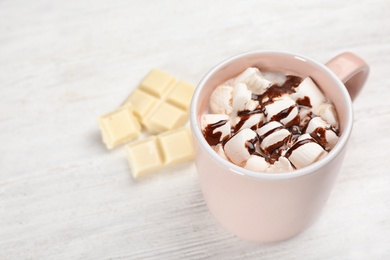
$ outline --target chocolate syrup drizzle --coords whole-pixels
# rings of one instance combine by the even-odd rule
[[[283,126],[278,126],[280,127],[277,127],[273,129],[272,129],[260,136],[259,134],[259,139],[261,143],[267,136],[268,136],[277,131],[281,129],[285,129],[284,128]]]
[[[298,149],[300,147],[305,144],[312,142],[317,142],[313,139],[304,139],[302,140],[301,140],[297,142],[295,142],[295,144],[287,150],[286,154],[285,155],[286,158],[289,158],[294,150]]]
[[[207,142],[212,146],[217,145],[220,141],[222,133],[221,131],[215,131],[217,128],[226,124],[227,120],[221,120],[217,122],[216,123],[207,125],[204,131],[203,130],[203,134]]]
[[[310,100],[311,99],[307,96],[302,97],[304,98],[298,98],[296,101],[297,104],[302,106],[311,107],[312,107]]]
[[[251,116],[250,114],[248,114],[239,116],[240,117],[240,121],[236,124],[233,130],[234,133],[240,130],[241,128],[245,123]]]
[[[257,136],[256,138],[249,140],[245,143],[245,147],[246,147],[249,153],[250,154],[254,154],[256,151],[256,144],[258,140]]]
[[[260,95],[252,94],[252,99],[259,101],[260,105],[259,110],[264,113],[265,106],[273,102],[275,98],[281,97],[282,95],[295,93],[295,88],[302,82],[302,78],[297,76],[289,75],[287,77],[286,75],[286,80],[282,85],[274,84],[269,87],[264,93]]]

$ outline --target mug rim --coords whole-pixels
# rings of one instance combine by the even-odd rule
[[[216,65],[204,75],[197,85],[193,95],[190,107],[190,123],[193,135],[198,143],[199,149],[203,149],[207,154],[217,161],[219,165],[225,168],[231,173],[260,180],[275,180],[290,179],[306,175],[315,172],[329,163],[339,155],[347,144],[352,131],[353,119],[353,115],[352,102],[349,94],[346,88],[339,78],[327,67],[323,64],[305,56],[291,52],[286,51],[264,50],[257,50],[242,53],[232,56],[222,61]],[[218,155],[207,142],[202,133],[197,118],[197,107],[199,103],[199,96],[205,84],[212,75],[225,65],[248,56],[253,56],[255,55],[283,55],[309,63],[322,70],[339,88],[342,95],[343,102],[346,104],[346,121],[338,141],[332,150],[325,156],[316,162],[305,167],[288,172],[279,172],[275,173],[259,172],[246,169],[227,160]]]

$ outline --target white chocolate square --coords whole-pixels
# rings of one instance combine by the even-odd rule
[[[134,113],[140,121],[141,121],[148,116],[148,114],[156,108],[160,102],[160,100],[154,96],[142,90],[138,89],[136,89],[127,100],[125,104],[131,104],[134,110]]]
[[[189,108],[194,90],[194,86],[186,82],[182,81],[177,81],[174,85],[172,90],[168,95],[166,100],[171,103],[185,110],[189,110]]]
[[[193,142],[188,128],[180,128],[178,129],[162,133],[157,136],[158,142],[164,157],[164,162],[167,166],[190,160],[194,158]]]
[[[163,158],[161,152],[157,143],[157,136],[150,136],[148,138],[128,144],[125,148],[127,153],[128,160],[131,171],[134,178],[137,178],[148,173],[159,170],[164,167]]]
[[[194,148],[192,138],[189,129],[185,127],[169,131],[168,131],[158,135],[151,136],[145,139],[128,144],[125,148],[132,175],[136,179],[148,173],[154,172],[179,163],[194,159]]]
[[[141,123],[149,133],[156,134],[180,127],[188,120],[189,108],[191,101],[194,88],[192,85],[183,81],[178,81],[172,76],[158,69],[152,69],[145,77],[138,87],[126,101],[125,104],[131,104],[134,109],[134,113]]]
[[[108,149],[111,149],[119,145],[129,141],[136,137],[140,134],[141,127],[138,121],[134,115],[133,111],[131,106],[123,106],[114,111],[99,117],[98,122],[102,133],[102,137],[103,141]]]
[[[174,129],[179,127],[183,125],[188,119],[189,113],[183,110],[178,108],[175,106],[165,102],[162,102],[146,120],[142,122],[144,126],[150,133],[155,134]]]
[[[152,69],[145,78],[141,82],[139,87],[143,90],[159,98],[161,98],[165,96],[169,91],[173,85],[176,80],[174,77],[160,70],[156,69]]]

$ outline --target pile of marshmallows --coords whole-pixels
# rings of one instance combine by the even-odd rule
[[[338,141],[339,129],[337,115],[333,105],[324,95],[310,77],[304,79],[293,76],[286,76],[278,73],[260,72],[258,68],[250,67],[237,76],[216,87],[210,98],[208,111],[201,117],[201,126],[206,140],[219,155],[237,165],[253,171],[264,172],[287,172],[307,166],[326,156]],[[285,86],[295,80],[295,84],[291,84],[290,88]]]

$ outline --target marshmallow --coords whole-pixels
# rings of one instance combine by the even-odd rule
[[[278,160],[273,163],[275,164],[270,165],[270,167],[265,171],[268,172],[289,172],[294,170],[294,169],[289,160],[285,157],[281,156]]]
[[[232,104],[233,87],[224,85],[219,85],[213,92],[210,97],[210,109],[212,113],[219,114],[226,114],[228,115],[233,111]]]
[[[264,120],[264,116],[263,113],[258,113],[254,114],[250,114],[241,116],[238,116],[233,119],[232,120],[234,128],[235,133],[236,132],[240,130],[245,128],[249,128],[253,129],[253,128],[257,129],[258,126],[262,124]]]
[[[265,172],[270,165],[265,159],[264,157],[256,155],[251,155],[244,165],[244,168],[250,170],[260,172]]]
[[[258,102],[251,99],[252,93],[249,89],[248,91],[247,85],[244,83],[237,83],[233,89],[233,97],[232,102],[233,110],[236,111],[251,110],[255,109],[258,103]]]
[[[231,129],[231,128],[229,120],[229,116],[224,114],[204,114],[201,118],[201,126],[204,131],[204,134],[207,141],[210,145],[215,145],[230,137]]]
[[[284,84],[285,83],[287,78],[285,73],[273,71],[273,72],[266,71],[262,71],[261,74],[264,78],[274,84],[280,85],[280,86]]]
[[[313,112],[317,115],[318,115],[324,120],[331,125],[336,128],[338,128],[338,123],[337,114],[333,105],[329,103],[324,103],[322,104],[314,109],[313,108]]]
[[[310,77],[306,77],[295,89],[295,93],[294,93],[290,95],[292,99],[299,103],[299,100],[304,100],[308,99],[309,103],[309,107],[311,107],[314,109],[324,102],[326,101],[325,97],[321,91],[313,81]]]
[[[310,108],[302,107],[299,110],[299,126],[301,129],[305,128],[311,119],[313,113]]]
[[[239,74],[236,78],[234,82],[237,84],[238,83],[244,83],[249,87],[247,88],[255,94],[259,95],[263,94],[266,90],[267,88],[271,86],[272,82],[271,82],[263,77],[262,77],[261,73],[257,68],[251,67],[242,72],[240,75]]]
[[[265,111],[267,118],[268,121],[278,121],[287,126],[288,126],[293,123],[293,120],[297,117],[298,113],[298,108],[296,107],[296,103],[292,99],[285,95],[282,98],[274,100],[273,102],[265,106]]]
[[[328,153],[308,134],[304,134],[299,137],[292,147],[286,152],[286,156],[295,167],[295,168],[299,169],[309,165],[317,161],[326,155]]]
[[[285,144],[291,135],[291,134],[288,130],[283,127],[283,125],[278,122],[274,121],[270,121],[272,122],[267,123],[257,130],[257,132],[260,137],[261,142],[260,143],[260,148],[264,151],[269,154],[271,154],[273,150],[282,146]]]
[[[224,150],[227,156],[231,161],[237,165],[242,166],[245,162],[250,157],[251,153],[252,146],[254,146],[253,142],[257,137],[256,132],[250,129],[243,129],[237,133],[232,137],[228,140],[224,146]]]
[[[320,117],[315,117],[310,120],[305,132],[309,134],[312,137],[322,146],[327,150],[328,150],[332,149],[337,142],[339,137],[338,137],[336,133],[330,129],[331,125],[329,124]]]
[[[276,121],[272,121],[265,124],[258,129],[257,132],[261,139],[265,138],[266,135],[271,133],[271,131],[277,128],[283,128],[283,125]]]
[[[227,158],[222,144],[218,144],[215,146],[213,146],[213,148],[217,153],[220,156],[226,160],[228,160],[228,158]]]

